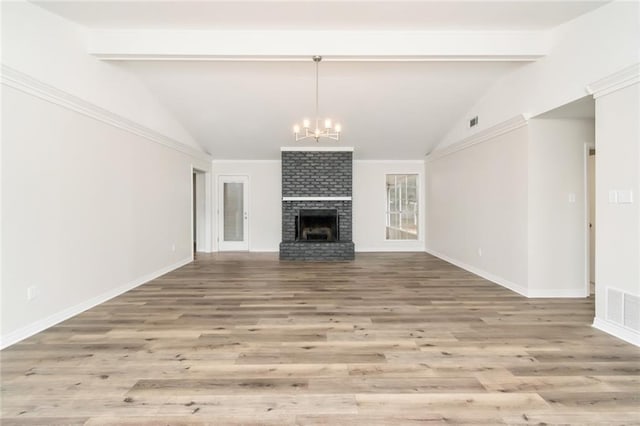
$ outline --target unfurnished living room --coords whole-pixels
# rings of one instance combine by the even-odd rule
[[[640,419],[640,3],[636,1],[215,0],[189,1],[1,1],[1,249],[0,422],[4,425],[310,425],[499,424],[639,425]]]

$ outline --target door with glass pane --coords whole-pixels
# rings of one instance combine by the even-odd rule
[[[218,246],[221,251],[249,250],[248,237],[248,176],[219,176],[219,207],[218,211],[219,219]]]

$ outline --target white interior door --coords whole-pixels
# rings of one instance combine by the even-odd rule
[[[220,251],[240,251],[249,249],[248,232],[248,176],[219,176],[219,207],[218,211],[219,219],[218,245]]]

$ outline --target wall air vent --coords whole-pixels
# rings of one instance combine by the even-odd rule
[[[478,123],[478,116],[476,116],[469,120],[469,126],[470,128],[476,126]]]
[[[616,323],[621,324],[623,323],[623,293],[617,290],[608,287],[607,302],[607,319]]]
[[[623,310],[624,314],[623,324],[628,327],[636,331],[640,331],[640,297],[625,293],[624,300],[624,306]]]
[[[636,331],[640,331],[640,297],[608,287],[607,296],[607,319],[620,325]]]

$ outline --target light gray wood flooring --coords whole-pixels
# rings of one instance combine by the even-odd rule
[[[276,254],[227,254],[199,255],[195,262],[115,298],[1,352],[2,424],[75,425],[189,425],[210,424],[275,425],[560,424],[640,424],[640,350],[593,328],[594,299],[528,299],[424,253],[358,254],[355,262],[339,263],[278,262]]]

